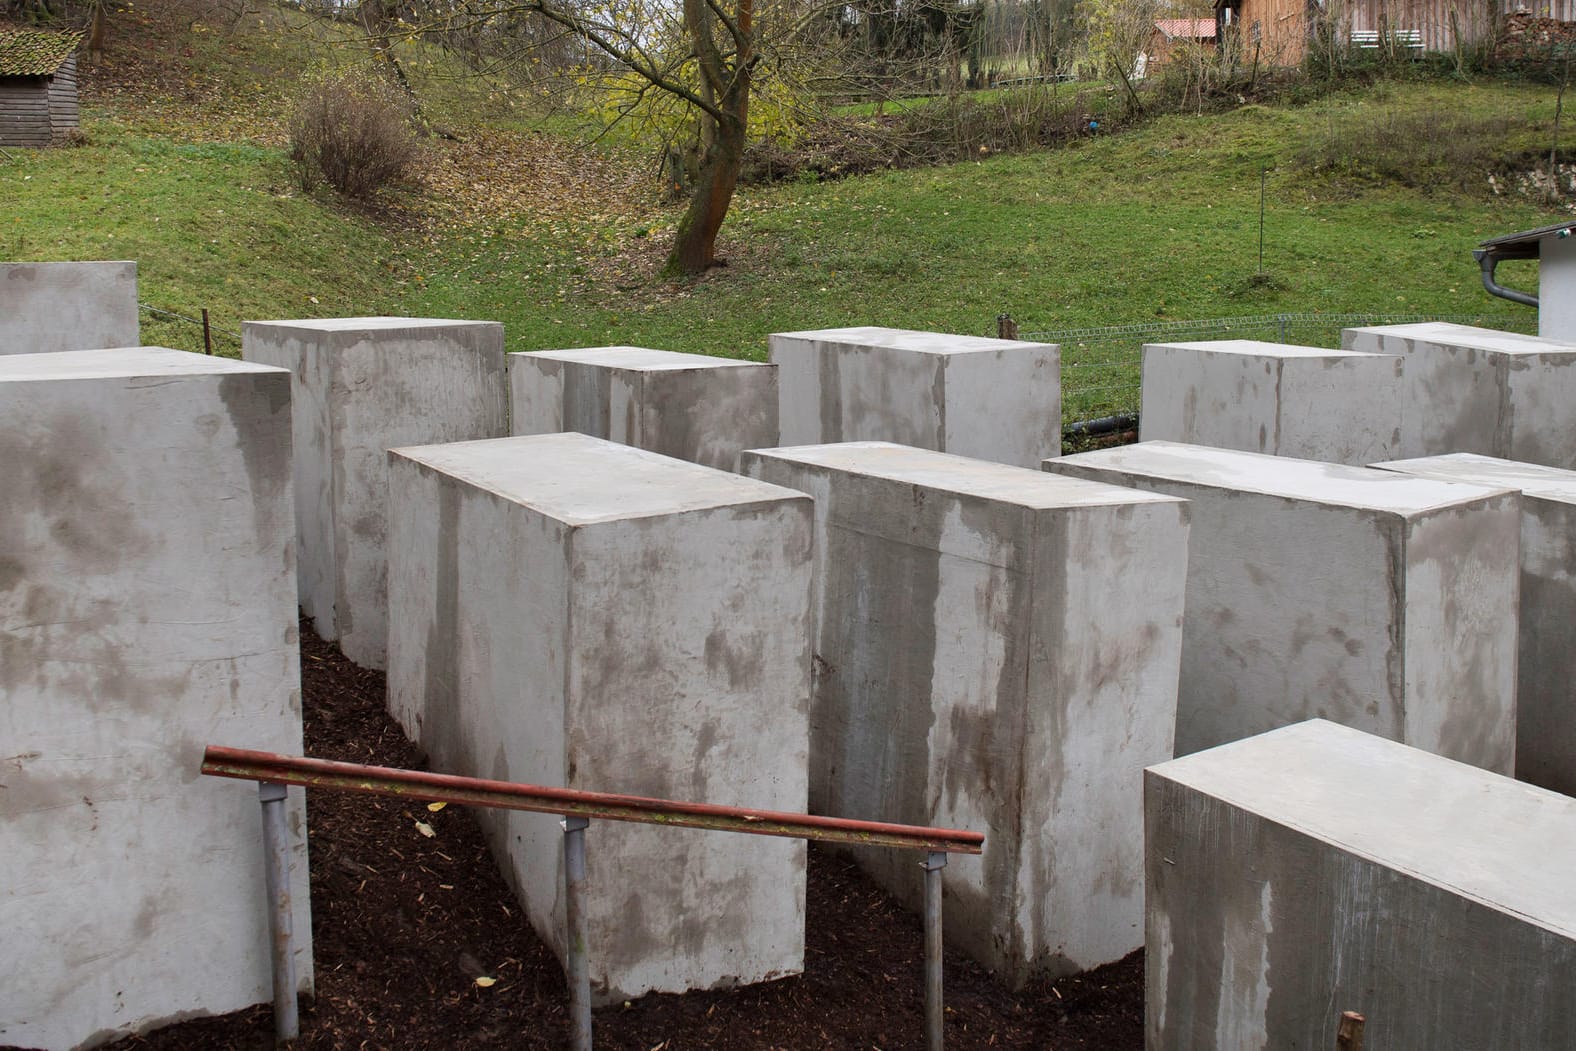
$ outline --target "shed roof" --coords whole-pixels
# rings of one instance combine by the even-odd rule
[[[1215,39],[1218,31],[1214,19],[1198,18],[1185,18],[1183,19],[1164,19],[1155,21],[1155,27],[1168,39],[1187,39],[1194,40]]]
[[[1576,231],[1576,223],[1567,221],[1531,230],[1504,235],[1481,242],[1480,248],[1498,250],[1496,254],[1506,258],[1513,258],[1523,255],[1536,258],[1538,246],[1546,236],[1567,236]]]
[[[80,33],[63,33],[54,31],[0,26],[0,76],[47,76],[56,73],[75,50],[80,39]]]

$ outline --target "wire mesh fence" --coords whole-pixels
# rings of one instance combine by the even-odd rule
[[[1369,325],[1446,322],[1526,332],[1536,331],[1536,313],[1529,311],[1519,314],[1433,314],[1291,313],[1153,322],[1041,331],[1014,330],[1013,339],[1060,344],[1064,429],[1092,420],[1137,413],[1139,409],[1142,347],[1145,343],[1245,339],[1339,348],[1342,328]],[[240,354],[241,332],[212,322],[205,330],[205,319],[139,302],[146,319],[142,342],[234,357]],[[1004,335],[1001,324],[1011,320],[1004,315],[988,335]]]
[[[240,331],[224,328],[211,322],[206,309],[198,310],[202,317],[194,317],[139,301],[138,307],[146,319],[142,327],[142,343],[152,345],[239,358],[242,336]]]
[[[1245,339],[1323,347],[1340,347],[1341,329],[1355,326],[1443,322],[1529,332],[1536,330],[1536,313],[1522,315],[1484,314],[1364,314],[1294,313],[1156,322],[1048,331],[1019,331],[1015,338],[1061,345],[1064,427],[1102,417],[1136,413],[1139,408],[1142,346],[1147,343]]]

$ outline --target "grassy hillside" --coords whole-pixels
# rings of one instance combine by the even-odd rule
[[[123,36],[103,69],[89,72],[84,146],[46,151],[8,151],[0,166],[11,192],[0,222],[0,259],[137,258],[145,303],[192,318],[207,306],[229,354],[241,319],[391,313],[503,320],[510,350],[620,343],[761,358],[768,332],[866,323],[982,334],[1000,312],[1011,312],[1026,331],[1271,312],[1482,313],[1507,327],[1528,325],[1531,313],[1483,294],[1468,250],[1484,237],[1550,221],[1551,210],[1516,185],[1552,138],[1552,90],[1499,83],[1395,82],[1289,107],[1247,106],[1220,116],[1160,118],[1135,131],[1046,152],[846,180],[742,189],[722,239],[731,264],[692,286],[671,286],[653,277],[675,209],[657,204],[650,157],[582,148],[535,129],[514,96],[422,48],[407,49],[406,60],[430,113],[464,141],[435,139],[428,181],[374,215],[298,190],[285,160],[282,118],[299,71],[360,57],[331,27],[300,25],[283,33],[277,12],[230,26],[161,16],[157,9],[116,25]],[[144,340],[191,348],[201,345],[195,326],[145,315]],[[1265,170],[1264,276],[1258,273],[1260,174]],[[1502,277],[1531,285],[1528,269]]]

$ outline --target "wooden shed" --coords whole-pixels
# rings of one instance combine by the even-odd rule
[[[1385,41],[1405,53],[1447,52],[1458,46],[1493,41],[1496,20],[1504,19],[1508,27],[1519,25],[1520,11],[1543,16],[1548,25],[1576,17],[1576,0],[1490,0],[1468,3],[1457,0],[1213,0],[1220,39],[1238,49],[1245,59],[1272,65],[1293,65],[1301,62],[1307,54],[1310,39],[1320,21],[1332,24],[1335,41],[1358,52],[1385,46]]]
[[[81,34],[0,26],[0,146],[39,147],[60,142],[79,125],[76,51]]]
[[[1139,75],[1153,74],[1168,62],[1177,48],[1191,44],[1213,48],[1217,43],[1217,22],[1211,18],[1172,18],[1155,21],[1149,37],[1139,59]]]

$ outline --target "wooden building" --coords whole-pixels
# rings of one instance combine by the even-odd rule
[[[1333,40],[1352,49],[1387,47],[1416,52],[1449,52],[1457,47],[1490,43],[1495,19],[1512,19],[1520,13],[1560,21],[1576,20],[1576,0],[1341,0],[1214,0],[1219,39],[1246,60],[1271,65],[1292,65],[1302,62],[1316,27],[1321,23],[1333,26]]]
[[[1155,21],[1139,61],[1137,73],[1141,76],[1154,73],[1168,62],[1177,48],[1189,45],[1204,47],[1214,47],[1217,42],[1217,22],[1210,18],[1170,18]]]
[[[0,146],[36,147],[58,143],[79,125],[76,49],[81,35],[26,28],[0,26]]]

